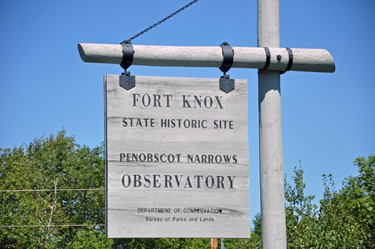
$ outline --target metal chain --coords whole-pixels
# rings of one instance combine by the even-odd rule
[[[199,0],[195,0],[191,2],[178,10],[166,17],[154,24],[150,26],[144,30],[139,33],[135,35],[126,41],[130,41],[145,33],[150,30],[159,25],[167,20],[180,12],[190,6],[198,1]]]

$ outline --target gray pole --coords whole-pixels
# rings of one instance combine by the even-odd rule
[[[263,249],[269,249],[274,248],[281,249],[286,248],[286,225],[285,216],[283,159],[282,144],[281,111],[280,82],[280,72],[263,70],[258,75],[259,128],[260,172],[261,204],[262,240]],[[279,0],[258,0],[257,25],[258,47],[280,47],[279,28]]]

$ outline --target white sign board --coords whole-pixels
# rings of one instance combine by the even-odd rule
[[[129,91],[119,87],[119,75],[106,75],[104,81],[105,98],[106,162],[106,237],[111,238],[147,237],[228,238],[250,238],[249,183],[247,94],[246,80],[235,80],[235,90],[229,93],[225,93],[219,90],[219,79],[180,78],[136,76],[136,86]]]

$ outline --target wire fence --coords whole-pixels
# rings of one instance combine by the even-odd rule
[[[59,191],[103,191],[106,189],[101,189],[101,188],[99,189],[55,189],[47,189],[37,190],[39,189],[33,190],[1,190],[1,192],[42,192]]]
[[[63,225],[0,225],[0,228],[18,228],[37,227],[48,227],[46,226],[53,227],[92,227],[105,226],[105,224],[65,224]],[[102,188],[99,188],[95,189],[45,189],[25,190],[0,190],[0,192],[4,193],[19,192],[48,192],[57,191],[55,192],[62,191],[102,191],[106,190]]]
[[[87,224],[89,225],[83,224],[67,224],[65,225],[11,225],[7,226],[1,225],[0,228],[12,228],[16,227],[16,228],[37,227],[71,227],[90,227],[101,226],[105,226],[105,224]]]

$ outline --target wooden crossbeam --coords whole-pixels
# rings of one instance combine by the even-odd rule
[[[133,45],[134,50],[133,61],[133,65],[184,67],[220,67],[223,61],[222,47],[217,46],[157,46]],[[291,68],[292,71],[327,72],[331,73],[335,71],[335,64],[333,58],[327,50],[323,49],[308,49],[292,48],[293,56],[293,64]],[[79,43],[78,47],[81,58],[85,62],[120,64],[122,60],[122,45]],[[234,55],[233,68],[252,68],[263,69],[265,65],[267,56],[264,48],[256,47],[233,47]],[[287,68],[289,60],[289,55],[286,48],[269,48],[271,56],[268,70],[274,70],[281,71]]]

